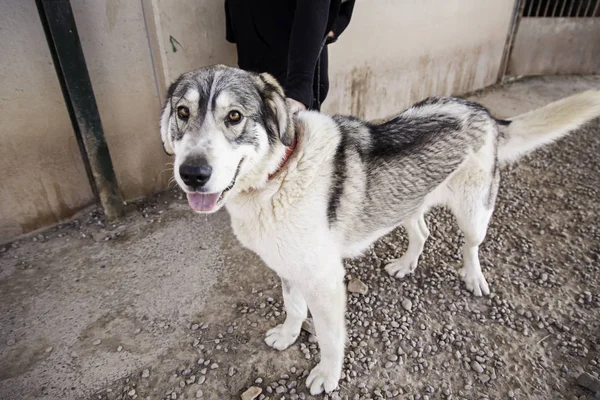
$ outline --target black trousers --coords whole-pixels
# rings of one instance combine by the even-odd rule
[[[325,45],[322,50],[320,58],[317,64],[317,68],[315,72],[315,76],[313,85],[313,89],[314,97],[313,104],[310,108],[320,111],[320,106],[325,100],[327,96],[329,89],[328,64],[328,52],[327,45]]]

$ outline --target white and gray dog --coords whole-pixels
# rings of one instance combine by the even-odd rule
[[[165,152],[175,156],[174,173],[176,181],[186,193],[191,208],[198,213],[213,213],[225,205],[230,214],[233,230],[242,244],[259,255],[281,278],[286,312],[286,321],[266,332],[265,342],[280,351],[294,343],[309,309],[313,317],[321,356],[319,364],[309,374],[306,383],[312,395],[335,390],[341,374],[345,341],[345,295],[343,258],[357,256],[376,240],[401,224],[406,228],[410,244],[405,254],[384,267],[390,275],[401,278],[415,270],[429,232],[423,217],[433,205],[446,205],[452,210],[464,235],[462,278],[467,288],[477,296],[488,294],[489,288],[478,260],[478,247],[483,241],[495,203],[501,166],[563,136],[600,114],[600,91],[587,91],[508,120],[497,120],[481,105],[456,98],[435,97],[419,102],[401,114],[381,123],[370,123],[351,117],[326,115],[311,111],[303,111],[293,117],[287,108],[282,88],[270,74],[256,74],[225,66],[211,66],[183,74],[170,87],[160,123]]]

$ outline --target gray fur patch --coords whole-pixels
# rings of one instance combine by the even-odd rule
[[[345,230],[356,240],[380,229],[394,226],[411,215],[422,206],[425,196],[447,179],[461,164],[469,153],[478,151],[484,143],[486,133],[497,127],[496,122],[484,106],[459,99],[442,97],[425,99],[401,114],[383,123],[376,124],[362,121],[353,117],[334,116],[340,131],[341,139],[333,164],[334,169],[328,203],[328,216],[330,224],[334,229],[337,222],[343,220],[345,224],[351,223],[352,227]],[[344,206],[346,199],[341,188],[342,181],[358,189],[364,187],[365,193],[360,215],[345,215],[342,210],[354,208]],[[356,154],[365,165],[363,176],[348,175],[344,161],[350,154]],[[490,200],[495,197],[493,181],[490,190]],[[366,185],[361,185],[366,180]]]

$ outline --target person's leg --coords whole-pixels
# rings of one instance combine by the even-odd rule
[[[328,65],[328,51],[327,46],[324,46],[321,56],[320,69],[320,99],[321,106],[326,98],[328,94],[329,88]]]
[[[320,111],[320,109],[328,93],[329,88],[328,67],[328,55],[327,46],[324,46],[321,55],[320,59],[318,60],[314,78],[313,83],[313,103],[310,108]]]

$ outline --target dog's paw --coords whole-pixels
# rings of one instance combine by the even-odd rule
[[[407,275],[411,274],[415,270],[417,266],[418,260],[414,259],[411,260],[404,256],[400,258],[392,261],[386,265],[385,270],[392,276],[398,278],[403,278]]]
[[[317,395],[323,392],[330,393],[337,388],[341,373],[334,368],[330,368],[320,362],[317,366],[312,369],[306,380],[306,387],[310,389],[311,396]]]
[[[467,272],[465,268],[461,268],[459,272],[462,278],[465,283],[468,290],[472,292],[476,296],[489,295],[490,292],[488,284],[482,272],[472,273]]]
[[[267,345],[273,348],[281,351],[287,348],[294,343],[299,335],[299,331],[291,331],[284,326],[284,324],[281,324],[269,330],[266,334],[265,341]]]

